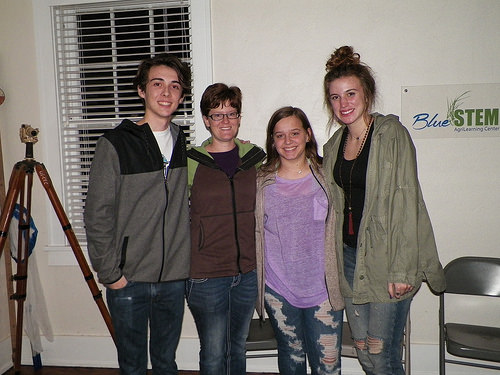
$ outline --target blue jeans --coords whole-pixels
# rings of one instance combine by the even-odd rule
[[[229,374],[238,375],[246,373],[246,341],[257,297],[257,280],[255,270],[244,274],[228,277],[197,279],[190,279],[186,285],[186,296],[189,308],[194,318],[200,340],[200,375],[220,375]]]
[[[145,375],[147,371],[148,322],[150,330],[150,341],[149,350],[154,375],[178,374],[175,355],[181,332],[184,310],[184,295],[185,281],[180,281],[153,283],[133,282],[129,281],[124,288],[116,290],[108,288],[106,294],[112,322],[114,327],[121,375]]]
[[[366,374],[372,375],[405,375],[401,360],[402,352],[401,348],[404,329],[412,298],[405,299],[390,303],[378,303],[352,304],[352,298],[345,298],[347,317],[355,342],[363,342],[362,349],[356,347],[359,361]],[[344,244],[344,274],[352,289],[356,262],[356,250]],[[373,343],[369,338],[375,339],[377,343]]]
[[[328,300],[318,306],[307,308],[298,308],[291,305],[280,295],[266,285],[265,300],[265,307],[270,319],[278,344],[278,359],[279,371],[281,375],[306,375],[306,355],[310,366],[312,375],[335,375],[340,374],[341,366],[341,359],[340,355],[343,314],[342,310],[338,311],[333,310]]]

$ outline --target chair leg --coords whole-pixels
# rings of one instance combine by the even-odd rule
[[[439,319],[439,375],[445,375],[445,335],[446,335],[444,323],[444,294],[440,295]]]

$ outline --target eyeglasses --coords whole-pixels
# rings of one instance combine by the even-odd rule
[[[236,112],[233,112],[225,114],[221,113],[218,113],[206,116],[209,117],[211,120],[216,121],[222,121],[225,116],[226,118],[230,120],[239,118],[240,117],[240,113]]]

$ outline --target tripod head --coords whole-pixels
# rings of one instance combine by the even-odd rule
[[[21,142],[26,144],[26,150],[25,159],[33,159],[33,144],[38,142],[38,137],[39,129],[31,127],[31,125],[26,124],[22,124],[20,130],[20,136]]]

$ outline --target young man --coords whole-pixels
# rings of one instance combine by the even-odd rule
[[[107,132],[98,140],[91,170],[85,213],[85,220],[90,260],[100,280],[106,287],[107,300],[115,332],[121,375],[145,374],[147,370],[148,323],[150,335],[150,356],[154,374],[177,374],[175,353],[180,337],[184,308],[184,293],[185,279],[189,276],[190,246],[187,177],[186,139],[180,128],[171,122],[174,113],[190,89],[191,72],[188,66],[172,55],[162,55],[142,61],[133,83],[145,106],[145,116],[136,123],[126,119],[114,129]]]

